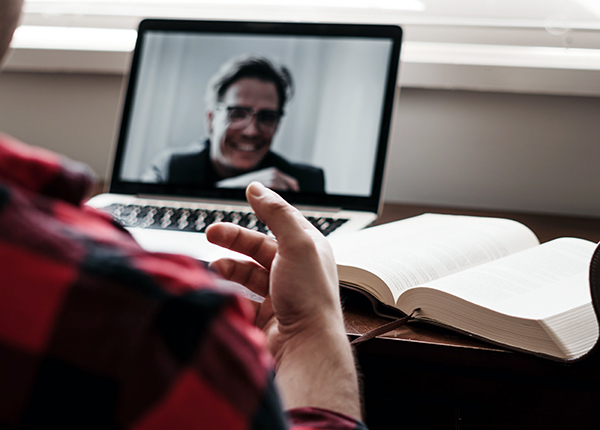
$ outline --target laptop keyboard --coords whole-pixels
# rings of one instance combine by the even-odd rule
[[[267,226],[258,219],[254,213],[250,212],[210,210],[185,208],[177,207],[112,204],[103,209],[109,213],[125,227],[133,227],[174,230],[203,233],[209,225],[218,222],[229,222],[257,231],[267,234],[269,233]],[[323,217],[306,217],[323,235],[327,236],[348,220]]]

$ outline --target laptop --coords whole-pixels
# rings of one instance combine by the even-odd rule
[[[113,164],[109,192],[92,198],[87,204],[106,210],[123,223],[143,247],[151,251],[182,253],[209,262],[228,253],[206,241],[204,230],[212,222],[229,221],[269,234],[268,229],[252,214],[243,192],[249,180],[258,180],[271,187],[297,208],[329,238],[364,228],[376,220],[382,205],[382,185],[398,71],[402,32],[399,26],[307,23],[152,20],[141,21],[132,61]],[[276,71],[273,79],[243,68],[258,63]]]

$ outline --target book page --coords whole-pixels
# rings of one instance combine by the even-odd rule
[[[337,265],[357,267],[369,271],[385,282],[391,290],[395,302],[402,291],[408,288],[426,283],[511,254],[540,244],[533,232],[518,222],[506,219],[434,214],[427,214],[367,229],[331,240]]]
[[[589,263],[597,244],[586,240],[571,238],[560,238],[487,264],[427,284],[426,287],[436,289],[464,299],[468,301],[504,314],[522,318],[542,319],[591,302],[588,279]]]
[[[594,346],[598,337],[598,325],[592,304],[588,276],[591,258],[597,245],[587,240],[572,238],[560,238],[489,263],[407,290],[398,300],[397,307],[407,313],[418,308],[417,317],[426,320],[434,321],[461,331],[508,346],[565,360],[572,360],[583,356]]]

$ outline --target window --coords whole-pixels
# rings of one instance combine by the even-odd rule
[[[237,11],[253,15],[252,19],[271,17],[289,18],[292,11],[301,19],[310,18],[317,20],[330,19],[352,19],[356,21],[384,21],[408,24],[422,24],[545,28],[549,33],[557,35],[572,29],[600,29],[600,3],[596,0],[178,0],[167,2],[160,0],[26,0],[25,11],[27,19],[52,22],[63,21],[102,22],[108,23],[116,17],[128,17],[161,16],[198,18],[218,14],[233,14]]]
[[[49,63],[62,61],[64,70],[85,72],[89,68],[99,67],[101,72],[122,73],[127,66],[126,53],[133,47],[136,26],[143,17],[160,17],[202,19],[297,20],[338,22],[399,24],[405,29],[405,36],[402,57],[401,83],[405,86],[513,91],[546,92],[561,94],[600,95],[600,1],[596,0],[172,0],[26,0],[22,27],[13,42],[15,53],[7,66],[13,70],[30,68],[42,70],[54,67]],[[85,57],[81,52],[93,53],[98,59],[94,62],[76,60]],[[54,50],[53,60],[43,52]],[[99,38],[98,31],[105,35]]]

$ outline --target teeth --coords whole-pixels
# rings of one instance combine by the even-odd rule
[[[235,148],[241,151],[245,151],[249,152],[258,150],[257,149],[257,146],[252,144],[240,144],[238,143]]]

